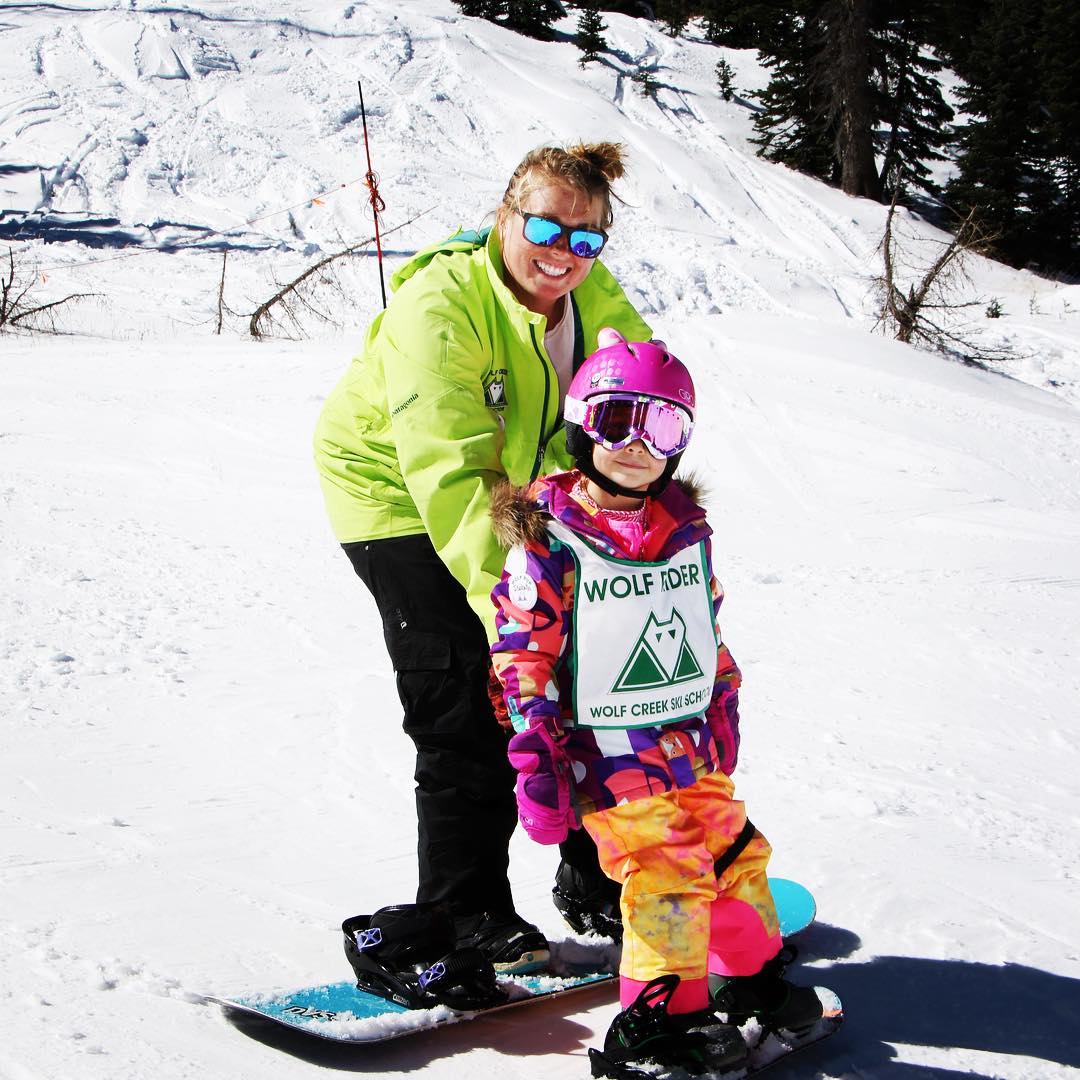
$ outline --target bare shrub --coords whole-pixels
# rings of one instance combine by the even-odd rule
[[[14,249],[8,247],[7,270],[0,270],[0,332],[17,330],[45,333],[59,333],[56,320],[62,306],[97,296],[92,293],[74,293],[54,300],[40,300],[37,295],[46,278],[34,268],[16,261]]]
[[[963,322],[962,313],[975,308],[986,309],[987,299],[973,295],[974,285],[969,272],[967,256],[985,252],[995,238],[980,226],[976,207],[972,209],[960,224],[950,241],[922,240],[922,246],[936,245],[940,250],[930,262],[915,266],[911,254],[900,250],[895,230],[898,185],[887,214],[885,230],[879,248],[882,254],[883,272],[874,282],[878,303],[876,327],[901,341],[944,353],[969,363],[982,366],[1008,358],[1008,352],[984,348],[977,340],[979,331],[974,321]]]

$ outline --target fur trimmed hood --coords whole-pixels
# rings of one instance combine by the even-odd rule
[[[530,494],[531,487],[515,486],[507,479],[499,481],[493,488],[491,494],[491,513],[493,532],[500,545],[505,549],[527,541],[539,541],[543,539],[547,522],[550,516]]]
[[[526,542],[544,542],[546,538],[546,525],[553,515],[564,519],[565,514],[557,512],[560,503],[572,502],[575,508],[580,505],[567,494],[579,475],[576,470],[540,479],[528,487],[516,487],[505,479],[494,486],[491,493],[491,512],[493,533],[504,550]],[[705,494],[703,486],[694,474],[684,477],[676,477],[658,499],[650,501],[664,507],[676,528],[705,519],[700,503]]]

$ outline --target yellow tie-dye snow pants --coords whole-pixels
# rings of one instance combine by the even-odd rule
[[[726,975],[751,975],[780,950],[781,942],[777,914],[767,883],[766,870],[772,848],[759,832],[717,880],[713,866],[743,830],[747,819],[743,802],[734,799],[734,783],[725,774],[714,771],[687,788],[675,789],[585,815],[582,823],[596,843],[604,873],[622,885],[621,904],[624,933],[620,974],[634,983],[644,983],[663,974],[676,974],[687,981],[704,979],[710,971]]]

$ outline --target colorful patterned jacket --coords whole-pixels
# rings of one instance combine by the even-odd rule
[[[502,579],[492,592],[499,638],[490,650],[515,731],[510,743],[511,753],[549,754],[549,742],[536,732],[543,725],[569,756],[573,767],[575,805],[578,816],[674,788],[690,786],[703,775],[719,770],[729,775],[735,768],[739,743],[738,690],[742,676],[725,644],[719,644],[713,695],[703,714],[665,726],[624,729],[572,728],[571,681],[568,666],[573,655],[575,562],[568,549],[546,533],[546,522],[553,517],[608,555],[626,558],[618,537],[604,526],[604,519],[570,494],[580,474],[572,471],[541,478],[527,490],[505,487],[493,493],[493,520],[499,541],[511,548]],[[709,525],[691,487],[674,482],[656,500],[650,500],[642,560],[659,561],[705,539],[715,617],[724,595],[712,572]],[[537,599],[531,610],[522,610],[510,600],[509,579],[524,573],[536,583]],[[555,806],[554,779],[541,768],[529,781],[528,797],[544,805]]]

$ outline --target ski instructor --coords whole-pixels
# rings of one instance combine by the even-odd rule
[[[507,759],[507,720],[489,696],[489,644],[495,633],[491,589],[500,580],[505,554],[492,534],[489,493],[500,479],[522,486],[543,474],[571,468],[562,419],[562,401],[575,370],[596,347],[599,329],[612,326],[630,340],[649,340],[651,332],[599,258],[613,219],[611,186],[625,171],[618,143],[544,146],[530,152],[512,174],[490,231],[462,233],[420,252],[393,275],[390,305],[371,322],[363,349],[326,401],[315,435],[316,460],[332,528],[378,607],[404,713],[404,729],[415,744],[419,874],[417,902],[444,901],[452,911],[459,946],[476,945],[503,972],[538,966],[547,958],[547,943],[540,931],[516,913],[508,877],[508,844],[517,820],[513,770]],[[617,929],[619,890],[599,870],[595,849],[584,830],[574,830],[564,845],[554,891],[556,905],[575,929]],[[357,756],[363,756],[363,738],[381,742],[385,732],[375,723],[355,741]]]

